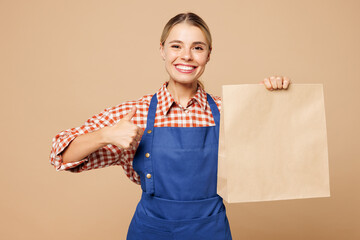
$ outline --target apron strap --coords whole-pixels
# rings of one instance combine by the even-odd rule
[[[145,144],[144,152],[145,152],[144,156],[145,174],[145,185],[146,193],[149,194],[154,194],[154,179],[153,181],[154,175],[153,170],[152,151],[153,140],[154,124],[157,106],[157,94],[154,94],[151,100],[148,112],[147,119],[147,125],[143,136],[142,136],[147,144]]]
[[[149,107],[147,118],[147,130],[148,128],[152,130],[154,127],[155,118],[157,106],[158,101],[157,100],[157,95],[156,93],[152,96],[151,101]]]
[[[218,108],[215,102],[211,96],[207,92],[207,101],[208,101],[212,112],[213,118],[215,123],[217,140],[219,141],[219,135],[220,117],[220,113]]]

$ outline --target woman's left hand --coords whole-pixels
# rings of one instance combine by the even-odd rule
[[[287,89],[290,84],[290,80],[288,77],[278,76],[272,76],[267,78],[266,78],[262,81],[260,83],[264,84],[264,85],[267,89],[273,91],[271,90],[283,89]]]

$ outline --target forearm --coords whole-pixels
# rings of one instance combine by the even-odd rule
[[[104,135],[104,131],[106,127],[95,131],[77,136],[66,148],[62,153],[63,163],[69,163],[79,161],[85,158],[85,157],[108,144]]]

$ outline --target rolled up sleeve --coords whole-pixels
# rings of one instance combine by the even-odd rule
[[[50,163],[54,166],[57,171],[67,170],[73,172],[80,172],[86,170],[108,166],[116,164],[121,154],[122,150],[116,146],[112,145],[107,145],[103,147],[92,153],[83,159],[79,161],[70,163],[63,163],[62,153],[65,149],[77,136],[95,131],[101,128],[115,124],[115,122],[110,113],[109,109],[105,109],[105,110],[98,114],[93,116],[86,121],[82,126],[65,130],[57,134],[52,140],[52,146],[50,154]]]

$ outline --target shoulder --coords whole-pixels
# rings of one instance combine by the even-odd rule
[[[221,104],[222,100],[220,96],[212,95],[214,94],[209,93],[210,95],[213,99],[217,105],[217,106],[219,110],[220,112],[221,110]]]
[[[123,118],[132,108],[132,107],[136,106],[137,110],[136,114],[135,114],[134,118],[138,117],[142,117],[147,115],[147,113],[150,103],[151,99],[154,94],[147,94],[136,100],[132,100],[124,102],[112,107],[106,109],[112,116],[115,120]]]

